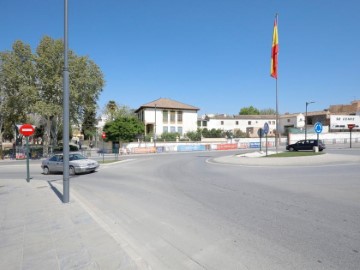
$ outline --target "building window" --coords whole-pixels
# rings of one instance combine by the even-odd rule
[[[221,121],[221,125],[224,125],[224,121]]]
[[[164,109],[163,114],[163,123],[168,123],[168,111],[165,111]]]
[[[239,125],[239,121],[236,121],[235,124],[238,125]]]
[[[207,125],[207,121],[203,121],[202,125],[204,126],[202,127],[206,127]]]
[[[288,124],[290,121],[290,119],[287,119]]]
[[[275,125],[275,121],[272,121],[272,124]]]
[[[165,126],[163,128],[163,133],[168,133],[168,128],[169,127]]]
[[[183,112],[182,111],[178,111],[177,114],[177,121],[178,123],[182,123],[183,119]]]
[[[248,125],[251,125],[251,121],[248,121]]]
[[[175,126],[171,126],[170,128],[170,132],[173,133],[177,132],[176,131]]]
[[[203,121],[199,120],[197,122],[197,126],[200,127],[201,127],[201,122]]]
[[[182,127],[178,127],[178,132],[181,136],[183,133],[183,128]]]
[[[170,123],[174,124],[175,122],[175,111],[170,111]]]

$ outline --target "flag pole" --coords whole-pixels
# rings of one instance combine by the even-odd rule
[[[277,141],[276,146],[276,153],[278,153],[278,150],[280,142],[279,122],[279,112],[278,107],[279,109],[278,94],[278,76],[276,76],[276,132],[277,136],[276,137]],[[276,13],[276,17],[277,31],[278,29],[278,13]]]
[[[278,94],[278,49],[279,51],[278,44],[278,15],[276,12],[275,17],[273,34],[273,38],[271,56],[271,69],[270,74],[276,81],[276,127],[275,142],[276,152],[278,153],[280,134],[279,129],[279,125]]]
[[[278,103],[278,80],[276,77],[276,132],[275,141],[276,149],[276,153],[278,153],[279,143],[280,138],[279,137],[280,133],[279,135],[279,120]]]

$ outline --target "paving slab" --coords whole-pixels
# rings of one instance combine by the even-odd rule
[[[123,249],[121,243],[100,226],[98,222],[83,208],[80,202],[75,199],[71,199],[70,203],[64,204],[58,196],[59,192],[54,185],[42,180],[31,179],[29,183],[22,179],[0,180],[0,269],[13,270],[35,269],[40,270],[57,269],[62,270],[71,269],[109,269],[130,270],[141,269]]]

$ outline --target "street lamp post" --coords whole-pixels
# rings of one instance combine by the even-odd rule
[[[154,146],[156,151],[156,138],[157,140],[156,135],[156,118],[157,110],[157,106],[155,103],[155,114],[154,129]]]
[[[309,104],[316,103],[313,101],[309,101],[311,102],[306,102],[306,106],[305,119],[304,124],[305,122],[305,141],[307,138],[307,109]]]

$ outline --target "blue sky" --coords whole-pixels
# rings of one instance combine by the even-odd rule
[[[279,113],[305,112],[305,101],[317,101],[308,107],[309,111],[322,110],[333,104],[348,104],[355,99],[360,99],[360,1],[355,0],[187,0],[69,0],[69,47],[79,55],[87,55],[99,65],[105,76],[106,85],[99,101],[100,109],[111,99],[135,109],[160,97],[174,99],[200,108],[200,114],[211,113],[237,114],[241,108],[251,106],[261,109],[276,107],[275,80],[269,75],[273,25],[275,13],[279,14],[278,28],[279,34],[279,70],[278,87]],[[0,0],[0,51],[10,50],[14,40],[21,40],[31,45],[34,51],[44,34],[59,39],[63,38],[63,0]]]

